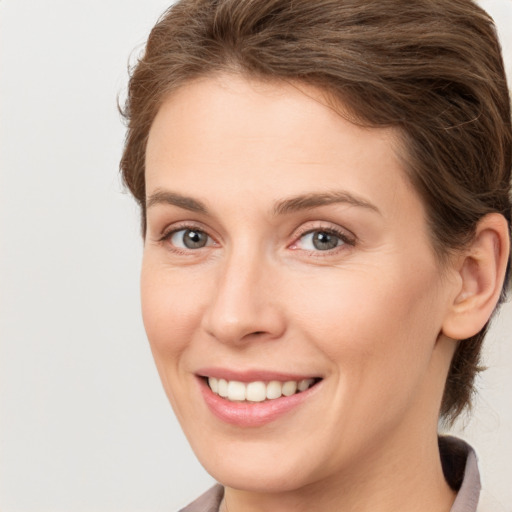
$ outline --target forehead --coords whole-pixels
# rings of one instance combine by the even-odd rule
[[[319,193],[333,188],[350,190],[358,195],[371,195],[375,201],[390,200],[390,191],[396,200],[399,191],[407,195],[416,195],[410,186],[396,151],[399,139],[396,131],[389,128],[370,128],[357,125],[345,118],[326,98],[322,91],[310,86],[299,84],[253,81],[237,75],[222,75],[199,79],[175,91],[163,102],[150,131],[146,155],[146,176],[147,194],[161,187],[193,189],[199,195],[210,196],[236,187],[239,197],[244,193],[261,196],[304,193],[314,187]]]

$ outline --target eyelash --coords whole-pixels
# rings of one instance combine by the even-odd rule
[[[340,240],[341,244],[331,249],[325,250],[302,250],[315,257],[327,257],[337,253],[342,250],[346,250],[347,246],[352,247],[356,245],[356,238],[354,235],[350,235],[345,231],[329,226],[316,226],[312,228],[307,228],[300,232],[294,237],[295,241],[289,246],[293,250],[301,250],[298,248],[293,249],[293,246],[297,245],[301,239],[307,235],[314,233],[325,233],[334,236]]]
[[[171,245],[171,239],[177,232],[181,231],[185,231],[189,230],[204,233],[211,240],[213,240],[215,244],[217,244],[216,240],[208,234],[207,230],[200,226],[188,223],[174,225],[165,231],[162,235],[157,241],[162,244],[167,244],[170,246],[170,250],[178,254],[182,255],[190,255],[191,252],[194,252],[194,249],[184,249]]]
[[[294,235],[294,241],[286,247],[299,251],[301,249],[292,247],[298,244],[301,239],[307,235],[317,232],[335,236],[341,241],[341,244],[333,248],[324,251],[320,250],[302,250],[316,257],[324,257],[335,254],[340,250],[346,250],[346,246],[352,247],[356,245],[356,237],[331,226],[317,226],[313,228],[307,228]],[[178,254],[188,255],[199,249],[184,249],[171,245],[170,241],[173,236],[180,231],[184,231],[189,230],[203,233],[217,245],[216,241],[203,227],[188,223],[174,225],[163,233],[157,241],[162,244],[166,243],[172,246],[169,249]]]

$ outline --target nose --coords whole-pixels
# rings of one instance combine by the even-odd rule
[[[286,326],[285,317],[278,300],[279,293],[277,276],[279,272],[277,268],[256,254],[237,254],[233,253],[222,263],[212,287],[213,291],[211,299],[204,313],[202,320],[202,327],[211,336],[224,343],[241,344],[257,338],[261,340],[277,339],[284,333]]]

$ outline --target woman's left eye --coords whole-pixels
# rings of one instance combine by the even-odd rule
[[[309,251],[327,251],[332,250],[346,243],[346,237],[328,230],[315,230],[303,234],[294,245],[297,248]]]

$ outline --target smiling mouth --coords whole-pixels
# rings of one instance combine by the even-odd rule
[[[212,377],[207,377],[206,380],[211,391],[218,396],[232,402],[261,402],[275,400],[282,397],[288,397],[305,391],[311,388],[321,380],[320,378],[309,378],[296,381],[292,380],[282,382],[275,380],[267,382],[263,381],[243,382]]]

